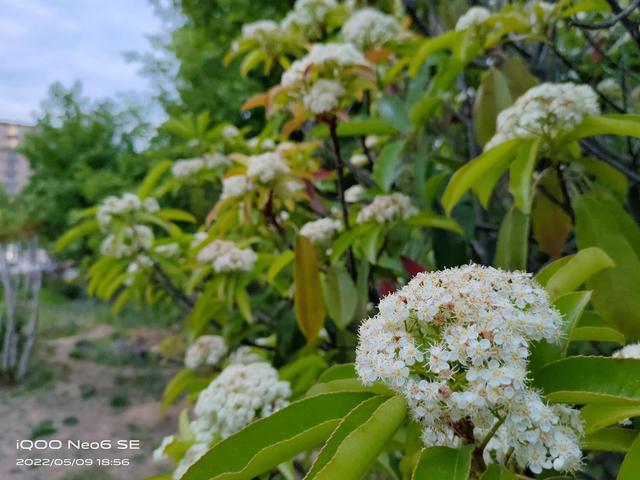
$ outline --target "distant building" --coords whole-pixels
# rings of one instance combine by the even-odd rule
[[[13,196],[17,194],[26,184],[30,175],[29,163],[25,157],[15,151],[22,141],[29,127],[25,125],[0,121],[0,185],[8,194]]]

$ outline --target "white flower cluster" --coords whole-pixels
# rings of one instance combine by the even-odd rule
[[[124,283],[127,286],[131,286],[134,282],[137,276],[138,272],[150,268],[153,264],[152,259],[148,256],[144,254],[140,254],[133,258],[127,267],[127,273],[129,274]]]
[[[455,31],[460,31],[468,29],[474,26],[479,25],[485,22],[491,16],[491,12],[487,9],[483,7],[477,6],[473,6],[464,14],[459,18],[455,26]]]
[[[629,359],[640,359],[640,344],[631,344],[627,345],[613,353],[612,357],[616,358]]]
[[[517,99],[512,106],[500,112],[497,118],[496,133],[484,148],[487,150],[501,143],[514,138],[527,138],[542,137],[547,143],[555,138],[560,134],[567,132],[579,125],[585,117],[600,114],[597,94],[589,85],[578,85],[571,83],[544,83],[530,89]]]
[[[214,271],[220,273],[236,271],[251,271],[257,259],[257,254],[251,249],[243,249],[236,246],[234,242],[217,239],[212,242],[200,250],[197,255],[197,260],[202,263],[212,263]]]
[[[261,42],[278,33],[279,27],[277,23],[271,20],[260,20],[243,25],[241,36],[244,39],[250,39]]]
[[[202,335],[195,340],[189,347],[186,352],[184,362],[186,368],[194,370],[204,366],[216,366],[224,357],[228,353],[228,348],[223,337],[216,335]]]
[[[364,8],[355,12],[343,26],[341,32],[345,40],[355,45],[362,50],[365,50],[381,46],[396,37],[401,33],[401,27],[398,21],[392,16],[384,13],[374,8]]]
[[[423,441],[427,447],[436,445],[455,446],[465,442],[483,439],[494,426],[500,425],[485,450],[485,461],[502,462],[510,451],[518,465],[538,473],[543,469],[577,470],[581,460],[579,441],[582,429],[578,411],[559,405],[547,406],[538,394],[527,385],[527,360],[531,342],[541,340],[556,342],[561,336],[561,316],[550,304],[546,292],[524,272],[509,272],[487,267],[469,265],[437,272],[417,274],[405,287],[380,301],[378,315],[365,321],[360,329],[355,368],[365,385],[380,381],[405,396],[414,419],[423,425]]]
[[[248,157],[247,175],[250,179],[259,181],[264,184],[272,182],[282,175],[286,175],[291,171],[280,154],[276,152],[268,152],[261,154]]]
[[[120,235],[110,234],[103,240],[100,247],[100,251],[103,256],[107,256],[119,258],[123,258],[131,255],[142,249],[147,250],[151,248],[154,240],[154,235],[152,230],[148,227],[144,225],[133,225],[135,226],[125,228]]]
[[[313,85],[303,96],[303,103],[306,109],[316,114],[322,114],[337,109],[340,105],[341,98],[345,93],[345,89],[341,82],[335,80],[319,79]]]
[[[383,223],[398,219],[406,219],[414,215],[419,211],[412,205],[409,197],[398,192],[387,195],[377,195],[371,203],[360,210],[355,221],[359,224],[365,223],[370,221],[374,221],[378,223]]]
[[[130,214],[138,212],[143,212],[154,213],[158,211],[160,207],[156,199],[152,197],[148,197],[142,200],[136,195],[132,193],[124,193],[121,197],[111,196],[105,198],[98,208],[96,215],[96,219],[103,228],[110,224],[114,217],[124,216]]]
[[[292,11],[288,13],[282,21],[281,26],[284,30],[296,30],[301,32],[308,38],[312,39],[317,39],[321,37],[324,31],[328,16],[331,12],[339,6],[336,0],[297,0]]]
[[[222,179],[222,193],[220,198],[223,200],[231,198],[242,196],[253,188],[251,181],[244,175],[235,175]]]
[[[228,140],[232,140],[241,135],[241,134],[240,130],[234,125],[230,124],[229,125],[225,125],[221,131],[221,135],[224,139]]]
[[[286,86],[291,86],[304,81],[306,73],[310,66],[314,65],[319,66],[326,66],[335,70],[338,67],[348,67],[356,65],[370,66],[370,64],[359,50],[353,45],[349,43],[328,43],[324,44],[314,44],[309,53],[301,59],[294,61],[288,70],[283,73],[281,80],[281,85]]]
[[[227,157],[218,153],[211,155],[206,155],[202,158],[184,159],[175,161],[171,168],[172,175],[177,178],[183,179],[192,177],[204,170],[211,170],[220,166],[229,164],[230,162]]]
[[[345,190],[344,195],[345,201],[348,203],[355,203],[359,201],[363,196],[365,192],[364,188],[359,185],[354,185]]]
[[[340,231],[342,227],[341,221],[331,218],[324,218],[314,221],[308,222],[301,227],[299,234],[308,238],[314,245],[325,246],[329,243],[336,233]]]
[[[169,243],[156,246],[154,250],[158,254],[163,256],[168,257],[174,258],[179,256],[181,252],[181,248],[179,244],[174,242]]]
[[[234,351],[229,355],[228,360],[229,364],[248,364],[255,363],[264,362],[264,357],[258,353],[254,351],[251,347],[247,346],[240,346]]]

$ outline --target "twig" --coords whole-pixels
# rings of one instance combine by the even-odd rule
[[[595,140],[582,140],[580,143],[586,151],[619,170],[633,182],[640,185],[640,174],[628,167],[618,159],[616,155],[605,147],[595,142]]]
[[[624,9],[621,9],[617,2],[607,2],[610,4],[611,8],[615,15],[606,21],[600,23],[594,24],[582,23],[571,17],[570,24],[588,30],[597,30],[606,29],[614,25],[619,21],[621,21],[635,10],[640,4],[640,0],[634,0],[634,2]],[[617,12],[614,7],[614,3],[617,7]]]
[[[631,7],[631,11],[637,7],[640,2],[637,0],[626,9],[624,11],[620,6],[616,0],[606,0],[610,6],[614,14],[617,16],[621,15],[619,20],[623,25],[637,44],[638,48],[640,48],[640,31],[637,22],[632,21],[627,14],[623,13]]]

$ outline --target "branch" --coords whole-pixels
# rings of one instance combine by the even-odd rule
[[[637,7],[640,2],[634,1],[628,8],[624,10],[622,9],[616,0],[606,0],[610,6],[613,12],[616,16],[620,16],[619,20],[623,25],[637,44],[638,48],[640,48],[640,31],[637,23],[631,20],[628,16],[629,13]],[[627,13],[623,13],[629,9],[632,9]]]
[[[599,159],[621,171],[625,176],[634,183],[640,184],[640,174],[628,167],[622,162],[619,159],[616,154],[612,152],[602,145],[595,142],[595,140],[582,140],[580,143],[585,150]]]
[[[616,1],[608,1],[615,15],[608,20],[597,24],[591,24],[579,22],[573,18],[570,19],[570,24],[588,30],[595,30],[606,29],[613,26],[619,21],[624,19],[633,12],[640,3],[640,0],[635,0],[629,6],[622,10]],[[614,7],[614,3],[617,6],[617,12]]]
[[[429,35],[429,30],[427,26],[418,16],[416,7],[415,0],[403,0],[403,5],[406,13],[411,19],[413,24],[415,24],[418,30],[425,35]]]

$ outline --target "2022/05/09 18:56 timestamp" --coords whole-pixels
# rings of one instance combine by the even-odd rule
[[[130,465],[131,463],[130,459],[126,458],[61,458],[63,457],[51,458],[47,457],[41,458],[24,458],[18,457],[15,464],[17,467],[24,466],[33,468],[42,467],[74,467],[97,466],[114,467],[121,466],[125,467]]]

